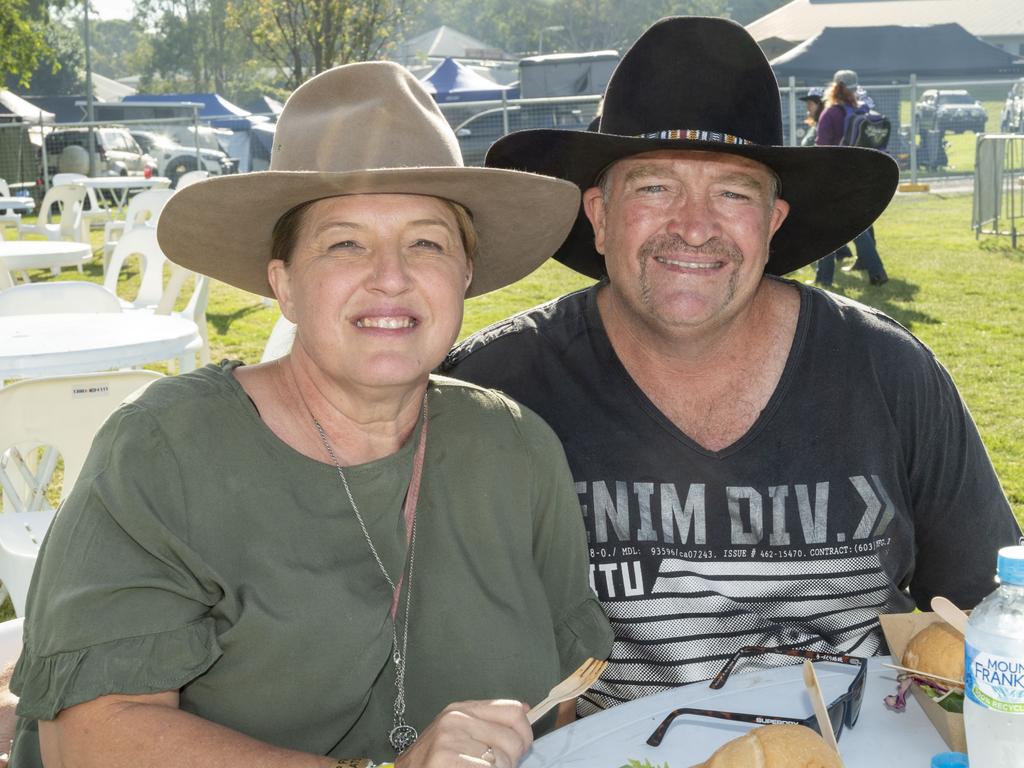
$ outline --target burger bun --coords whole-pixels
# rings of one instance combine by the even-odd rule
[[[935,675],[953,680],[963,681],[965,656],[964,639],[960,633],[944,621],[930,624],[911,638],[903,653],[902,660],[903,666],[923,673]],[[938,680],[939,684],[948,687],[948,683]]]
[[[692,768],[844,768],[840,756],[825,742],[823,738],[809,727],[795,724],[774,724],[757,728],[723,745],[705,762]]]

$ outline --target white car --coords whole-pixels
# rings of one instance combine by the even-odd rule
[[[197,160],[195,146],[182,145],[168,135],[152,130],[132,130],[131,134],[148,155],[156,159],[158,175],[170,178],[173,186],[181,175],[190,171],[199,169],[206,170],[212,175],[228,174],[235,172],[235,163],[221,150],[200,147],[199,154],[202,164],[201,169]]]

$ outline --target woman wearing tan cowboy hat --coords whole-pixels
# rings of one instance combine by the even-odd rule
[[[114,414],[98,435],[89,461],[44,544],[27,611],[25,647],[11,687],[21,695],[13,764],[52,766],[338,766],[390,760],[402,767],[516,765],[532,739],[522,702],[535,702],[588,656],[606,657],[611,633],[587,583],[585,542],[575,493],[558,440],[537,417],[496,392],[431,375],[460,328],[463,299],[506,285],[533,270],[557,247],[575,219],[579,193],[568,183],[521,172],[462,168],[457,142],[431,98],[402,67],[381,62],[346,65],[317,76],[293,93],[278,123],[270,172],[201,181],[171,198],[160,219],[159,241],[171,260],[259,294],[276,296],[298,333],[290,356],[252,368],[230,361],[158,382]]]

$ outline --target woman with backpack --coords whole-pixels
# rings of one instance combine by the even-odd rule
[[[838,70],[825,94],[825,108],[818,121],[816,140],[817,145],[834,146],[843,144],[847,121],[859,105],[857,95],[857,74],[852,70]],[[868,271],[870,285],[881,285],[887,282],[888,278],[877,249],[872,225],[854,239],[858,259],[850,269],[863,269]],[[835,268],[835,252],[818,260],[815,283],[828,288],[832,284]]]

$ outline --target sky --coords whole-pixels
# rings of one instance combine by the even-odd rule
[[[97,12],[99,17],[103,19],[131,19],[133,12],[133,4],[132,0],[91,0],[92,6]]]

